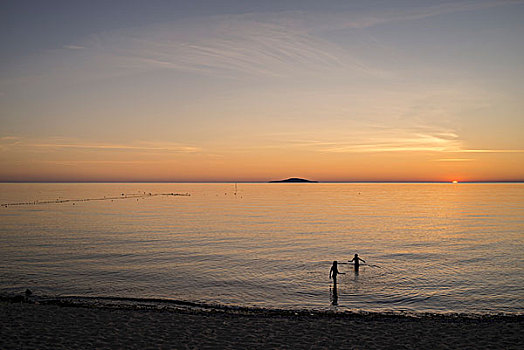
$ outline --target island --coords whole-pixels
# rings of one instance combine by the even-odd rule
[[[318,181],[309,180],[300,178],[287,178],[289,179],[281,180],[277,180],[269,181],[269,183],[318,183]]]

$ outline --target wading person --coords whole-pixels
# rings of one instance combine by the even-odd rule
[[[338,271],[337,265],[337,261],[333,261],[333,264],[330,270],[329,276],[331,280],[332,277],[335,285],[336,285],[337,281],[337,275],[340,274],[345,274]]]
[[[358,261],[366,262],[363,259],[359,258],[358,254],[355,254],[352,260],[349,260],[350,264],[352,262],[354,262],[354,269],[357,270],[359,269],[360,262]]]

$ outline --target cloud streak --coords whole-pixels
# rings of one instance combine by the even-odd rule
[[[472,158],[443,158],[441,159],[436,159],[433,161],[440,162],[468,162],[476,160]]]
[[[47,53],[44,59],[46,74],[41,74],[29,80],[51,78],[56,79],[89,80],[136,74],[146,71],[168,69],[210,75],[222,78],[238,79],[245,77],[284,77],[308,75],[343,74],[351,76],[365,75],[379,78],[391,76],[393,72],[385,72],[383,68],[371,65],[355,53],[330,41],[324,33],[340,30],[363,29],[390,22],[416,20],[444,14],[522,3],[522,1],[468,1],[398,9],[394,8],[370,11],[331,11],[318,12],[296,11],[238,14],[191,18],[141,28],[116,30],[112,32],[95,34],[85,40],[65,45],[62,49]]]
[[[250,76],[289,76],[305,70],[316,72],[337,69],[347,66],[341,58],[344,54],[343,50],[326,41],[295,29],[272,23],[261,22],[256,20],[233,16],[207,19],[205,23],[176,23],[161,25],[145,31],[123,33],[102,41],[100,51],[110,57],[121,67],[139,69],[170,69],[233,77],[239,74]],[[356,64],[353,68],[363,69],[363,65]]]
[[[30,140],[17,137],[2,137],[0,140],[0,149],[5,151],[12,150],[15,145],[18,150],[29,151],[39,151],[44,150],[49,152],[53,151],[68,150],[112,151],[128,151],[158,153],[191,153],[202,152],[201,148],[193,146],[170,142],[135,142],[128,144],[94,143],[86,143],[76,140],[49,139],[47,140]]]
[[[383,73],[378,67],[370,67],[347,50],[327,40],[321,33],[346,29],[362,29],[390,22],[416,20],[454,12],[469,11],[523,2],[521,1],[484,1],[480,2],[455,2],[431,6],[399,10],[395,9],[370,12],[317,12],[291,11],[272,13],[258,13],[215,16],[203,18],[197,18],[159,25],[145,29],[115,32],[105,37],[99,36],[82,45],[70,45],[69,48],[90,48],[100,57],[110,58],[123,68],[148,69],[171,69],[227,76],[238,74],[277,76],[332,71],[351,71],[379,76]]]
[[[502,6],[524,3],[524,0],[497,0],[495,1],[463,1],[443,3],[429,6],[413,7],[406,9],[397,9],[395,8],[378,12],[366,13],[338,13],[334,16],[330,14],[327,16],[333,16],[330,20],[317,16],[311,19],[311,23],[317,24],[313,27],[319,30],[333,30],[349,28],[367,28],[390,22],[399,21],[408,21],[422,19],[440,15],[453,13],[479,10]]]
[[[87,47],[75,45],[64,45],[63,47],[64,49],[75,50],[82,50],[86,48]]]
[[[361,125],[357,128],[346,127],[334,135],[332,133],[325,135],[318,133],[316,135],[295,133],[287,134],[278,134],[271,136],[273,147],[286,147],[303,148],[312,151],[328,153],[371,153],[394,152],[410,152],[414,151],[447,152],[456,151],[462,149],[462,142],[454,131],[444,129],[424,127],[399,129],[399,128],[378,127],[371,124],[367,126]]]
[[[347,131],[344,136],[328,136],[293,133],[285,133],[270,135],[269,148],[286,148],[305,149],[311,151],[326,153],[401,153],[422,152],[449,153],[524,153],[524,149],[472,149],[466,146],[457,133],[451,130],[441,129],[434,127],[396,129],[392,128],[366,128],[361,126],[358,131]],[[466,158],[442,158],[438,161],[468,161],[474,159]]]

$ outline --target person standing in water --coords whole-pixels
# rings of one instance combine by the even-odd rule
[[[337,265],[337,261],[333,261],[333,264],[330,270],[329,276],[331,280],[332,277],[335,285],[336,285],[337,281],[337,275],[340,274],[345,274],[338,271]]]
[[[338,265],[337,261],[333,261],[333,264],[330,270],[329,277],[330,279],[333,278],[333,288],[332,290],[330,286],[330,293],[331,301],[332,305],[338,305],[338,301],[337,280],[337,275],[340,274],[345,274],[338,271],[338,269],[337,265]]]
[[[350,262],[354,262],[354,269],[357,270],[359,269],[360,262],[358,261],[361,261],[365,263],[365,260],[362,259],[358,257],[358,254],[355,254],[352,260],[348,261]]]

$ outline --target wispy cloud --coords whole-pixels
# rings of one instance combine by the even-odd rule
[[[472,158],[442,158],[440,159],[436,159],[433,161],[440,162],[468,162],[476,160]]]
[[[18,142],[20,139],[20,137],[14,136],[2,136],[4,137],[0,137],[0,142]]]
[[[467,11],[518,3],[523,1],[464,1],[427,6],[351,11],[291,11],[226,15],[192,18],[146,27],[117,30],[93,35],[87,39],[66,45],[60,50],[52,52],[45,60],[49,66],[46,70],[56,78],[63,70],[62,79],[87,80],[139,73],[145,71],[164,69],[192,72],[236,79],[245,76],[287,77],[298,75],[324,74],[328,72],[343,74],[365,74],[375,77],[391,76],[392,72],[387,72],[381,67],[374,66],[355,53],[329,40],[325,32],[347,29],[362,29],[389,22],[415,20],[454,12]],[[61,63],[61,67],[55,67],[57,60]]]
[[[63,47],[64,49],[75,50],[81,50],[86,49],[86,47],[77,45],[64,45]]]
[[[0,140],[0,146],[6,151],[9,147],[12,151],[14,146],[23,151],[39,151],[44,150],[49,151],[56,151],[72,149],[77,150],[106,151],[131,151],[157,153],[193,153],[201,151],[201,148],[184,144],[169,142],[148,142],[144,141],[125,144],[100,143],[96,142],[88,143],[77,140],[54,138],[39,140],[30,139],[15,137],[2,137]]]
[[[104,160],[96,159],[98,160],[82,160],[78,159],[58,160],[48,160],[42,159],[36,160],[32,160],[32,163],[38,163],[60,165],[134,165],[157,164],[166,164],[172,162],[177,162],[169,159],[141,159],[133,160],[122,160],[118,159]]]
[[[464,149],[462,150],[456,152],[471,153],[524,153],[524,149]]]
[[[404,131],[397,136],[387,135],[370,135],[364,139],[355,140],[349,143],[324,148],[322,151],[327,152],[406,152],[421,151],[444,152],[458,149],[460,146],[460,142],[455,135],[452,137],[437,134],[411,133]]]
[[[475,10],[523,2],[521,1],[467,1],[425,6],[367,12],[350,11],[332,12],[287,11],[274,13],[254,13],[200,18],[165,24],[142,30],[117,33],[108,40],[97,38],[96,43],[105,53],[121,58],[124,65],[141,67],[169,68],[215,74],[223,74],[239,73],[253,75],[287,76],[296,73],[324,72],[328,70],[353,71],[380,76],[384,73],[377,67],[371,67],[351,52],[331,42],[320,34],[327,31],[346,29],[362,29],[389,22],[415,20],[450,13]]]
[[[306,70],[315,71],[323,71],[327,69],[340,68],[347,65],[341,58],[344,52],[335,45],[304,32],[274,23],[261,22],[255,19],[234,16],[208,18],[205,23],[198,21],[194,23],[174,23],[162,25],[145,31],[131,32],[115,36],[102,43],[101,49],[120,62],[123,67],[132,67],[146,69],[156,68],[181,70],[212,74],[233,76],[237,74],[279,76],[288,75]],[[355,64],[353,68],[363,69],[363,65]]]
[[[472,149],[462,140],[456,131],[428,125],[419,127],[391,128],[384,126],[379,128],[368,123],[368,127],[361,125],[356,129],[349,128],[333,133],[323,135],[320,129],[316,134],[296,132],[269,134],[264,141],[266,148],[280,149],[285,148],[304,149],[310,151],[328,153],[381,153],[388,152],[392,153],[431,152],[444,154],[463,153],[524,153],[524,149]],[[449,162],[470,161],[474,158],[455,157],[449,156],[445,158],[436,159],[435,161]]]
[[[0,137],[0,152],[4,152],[7,151],[17,145],[21,142],[19,137],[15,136],[2,136],[4,137]]]
[[[102,150],[125,151],[129,150],[134,151],[146,151],[185,152],[195,152],[199,150],[198,148],[194,147],[175,144],[160,144],[156,146],[147,144],[141,145],[106,144],[75,144],[53,143],[37,143],[33,144],[27,144],[28,147],[55,149],[75,149],[98,150]]]
[[[446,14],[461,12],[478,10],[515,4],[523,4],[524,0],[490,0],[488,1],[460,1],[441,3],[429,6],[414,6],[407,8],[398,7],[391,9],[387,9],[365,13],[348,13],[342,12],[335,15],[331,14],[326,14],[326,16],[332,16],[331,20],[327,21],[320,16],[315,16],[310,22],[317,25],[313,26],[320,30],[332,30],[348,28],[366,28],[394,21],[405,21],[416,20]]]
[[[321,135],[321,131],[315,135],[309,134],[274,134],[271,147],[290,147],[306,149],[312,151],[330,153],[361,153],[430,151],[431,152],[449,152],[462,150],[462,142],[454,131],[436,128],[429,130],[428,127],[422,128],[399,128],[377,127],[370,124],[366,127],[362,125],[354,129],[349,128],[334,134]]]

